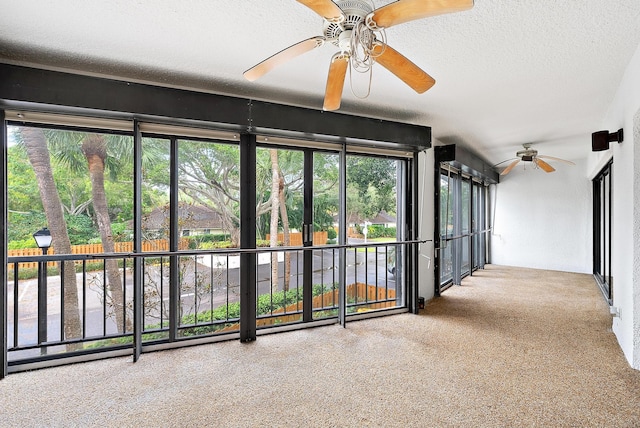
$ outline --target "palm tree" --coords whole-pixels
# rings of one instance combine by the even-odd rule
[[[115,247],[109,214],[104,182],[107,154],[107,142],[103,134],[87,133],[81,144],[81,150],[87,162],[91,185],[93,206],[104,252],[109,253],[115,252]],[[105,262],[109,288],[114,308],[118,331],[130,329],[130,320],[125,320],[123,286],[116,259],[107,259]],[[122,143],[122,137],[115,140]]]
[[[35,173],[49,229],[51,233],[53,245],[57,254],[71,254],[71,246],[63,213],[62,204],[54,181],[45,134],[41,128],[22,127],[19,132],[30,162]],[[77,288],[75,269],[73,261],[60,262],[64,267],[64,331],[66,339],[80,338],[82,334],[79,311]],[[78,344],[67,345],[67,350],[74,350],[78,348]]]
[[[278,196],[281,218],[283,226],[283,235],[284,239],[283,245],[286,247],[291,246],[289,221],[286,203],[285,190],[285,182],[284,177],[281,171],[279,171],[278,192]],[[284,267],[284,281],[283,290],[289,292],[291,267],[291,253],[288,251],[285,252]]]
[[[271,204],[270,233],[270,247],[278,247],[278,220],[279,204],[280,200],[279,195],[279,188],[280,182],[279,178],[278,153],[277,149],[269,149],[270,154],[272,177],[272,183],[271,196],[270,200]],[[271,252],[272,280],[271,290],[273,294],[277,291],[278,283],[278,261],[277,252]]]
[[[88,170],[91,185],[92,205],[104,252],[109,253],[115,252],[115,244],[112,231],[105,188],[105,172],[109,172],[112,180],[121,174],[125,167],[131,166],[132,150],[132,141],[130,137],[106,134],[71,132],[50,131],[51,150],[53,155],[74,171]],[[109,293],[115,316],[118,332],[128,331],[131,327],[131,322],[126,315],[122,280],[116,259],[106,259],[105,266]]]

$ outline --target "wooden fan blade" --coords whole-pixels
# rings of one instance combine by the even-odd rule
[[[508,174],[520,161],[520,159],[517,159],[507,166],[500,174],[502,176],[504,176]]]
[[[494,168],[506,162],[508,162],[512,161],[518,158],[510,158],[493,165]]]
[[[536,157],[539,159],[542,158],[551,160],[556,161],[562,162],[571,165],[575,165],[575,163],[574,162],[563,159],[545,155],[541,155]]]
[[[349,61],[349,56],[341,53],[338,53],[332,57],[327,82],[324,101],[323,110],[328,111],[336,110],[340,107],[345,78]]]
[[[367,23],[373,23],[375,27],[384,28],[410,21],[437,15],[442,14],[463,11],[472,8],[474,4],[474,0],[399,0],[379,8],[373,11],[371,15],[367,18]]]
[[[325,38],[321,36],[317,36],[302,41],[290,46],[266,59],[243,73],[245,78],[250,81],[254,81],[276,67],[300,55],[324,44]]]
[[[555,171],[555,168],[554,168],[543,160],[539,159],[539,157],[535,157],[533,161],[542,169],[546,172],[549,173]]]
[[[372,56],[374,57],[375,61],[379,63],[395,75],[418,93],[423,93],[435,84],[435,80],[411,61],[389,46],[378,41],[374,47]]]
[[[341,9],[331,0],[296,0],[300,3],[308,7],[324,18],[328,21],[340,21],[344,20],[344,15]]]

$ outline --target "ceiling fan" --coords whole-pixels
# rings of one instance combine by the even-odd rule
[[[543,159],[547,159],[551,161],[557,161],[572,165],[576,164],[573,162],[555,157],[543,155],[538,155],[538,151],[530,147],[533,145],[531,143],[527,143],[523,144],[524,150],[521,150],[516,153],[516,158],[511,158],[494,165],[494,167],[502,164],[505,162],[512,161],[500,174],[501,176],[505,176],[515,168],[521,161],[526,162],[531,162],[534,166],[534,168],[538,168],[548,173],[554,172],[556,170],[552,166]]]
[[[350,65],[352,70],[371,73],[371,68],[376,61],[395,75],[418,93],[423,93],[435,84],[435,80],[412,62],[387,44],[385,29],[406,22],[436,15],[467,10],[474,6],[474,0],[399,0],[375,9],[371,0],[296,0],[323,17],[323,35],[312,37],[297,43],[273,55],[244,72],[244,77],[250,81],[254,81],[276,67],[296,57],[328,42],[334,44],[340,49],[331,59],[325,93],[323,109],[330,111],[339,109],[347,70]]]

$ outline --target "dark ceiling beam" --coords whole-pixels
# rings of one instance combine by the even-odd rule
[[[75,114],[100,115],[107,117],[138,119],[151,118],[202,122],[225,129],[233,129],[252,133],[261,132],[286,135],[309,140],[337,140],[359,145],[386,145],[390,148],[418,151],[431,147],[431,128],[427,127],[264,102],[248,99],[104,78],[5,64],[0,64],[0,107],[7,109],[30,109]]]
[[[435,162],[438,164],[443,163],[447,163],[453,167],[471,176],[487,182],[489,184],[497,184],[499,181],[499,176],[493,167],[477,156],[459,145],[453,144],[444,146],[437,146],[434,148],[435,152]]]

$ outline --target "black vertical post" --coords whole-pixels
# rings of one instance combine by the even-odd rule
[[[0,271],[1,284],[0,288],[0,380],[8,375],[8,332],[7,328],[8,324],[8,310],[7,281],[8,277],[7,272],[7,237],[6,235],[7,227],[7,133],[4,110],[0,110],[0,178],[3,184],[2,195],[0,198],[0,214],[1,218],[0,231],[0,264],[3,268]],[[17,275],[13,286],[17,288]],[[14,336],[14,344],[17,340]],[[16,303],[14,301],[14,308]]]
[[[441,173],[439,156],[439,152],[434,149],[435,160],[434,165],[434,234],[433,238],[434,254],[433,266],[434,268],[434,297],[440,297],[441,288],[441,257],[442,253],[440,249],[442,244],[441,239],[441,224],[442,220],[440,215],[441,209]]]
[[[240,203],[240,245],[242,249],[256,249],[256,243],[256,136],[252,134],[242,134],[240,138],[240,193],[242,197]],[[256,253],[241,253],[240,258],[240,338],[241,342],[249,342],[256,339],[256,301],[257,295],[256,284]]]
[[[134,187],[133,229],[134,231],[133,253],[142,253],[142,239],[141,235],[142,223],[142,139],[139,121],[135,119],[134,124],[133,157],[134,161],[133,175]],[[142,305],[143,301],[142,266],[143,260],[139,257],[134,257],[133,261],[134,265],[133,285],[134,289],[133,304],[133,361],[137,362],[140,356],[142,348],[143,312]]]
[[[346,145],[344,142],[340,154],[339,177],[339,228],[338,243],[342,246],[347,244],[347,223],[346,188],[347,184],[346,175]],[[339,302],[338,315],[339,323],[346,328],[346,260],[347,256],[346,252],[346,248],[342,247],[339,250]]]
[[[38,344],[41,345],[40,352],[44,356],[47,352],[46,347],[41,344],[47,342],[47,299],[48,301],[47,294],[47,261],[40,261],[38,268]],[[43,255],[48,254],[48,247],[43,247],[42,250]]]
[[[474,267],[475,253],[474,244],[476,237],[474,228],[476,216],[475,214],[476,206],[476,201],[474,201],[475,187],[472,179],[470,176],[469,181],[469,208],[468,225],[467,225],[469,233],[468,236],[469,272],[469,276],[473,276]]]
[[[410,239],[413,228],[411,223],[412,215],[411,211],[414,206],[412,196],[410,184],[408,181],[409,175],[406,162],[402,161],[396,160],[396,204],[397,210],[396,227],[396,241],[404,241]],[[413,285],[413,276],[411,258],[411,247],[406,244],[395,246],[395,268],[396,290],[396,303],[399,305],[404,304],[412,311]]]
[[[613,288],[612,265],[612,229],[613,223],[612,218],[613,196],[613,177],[612,164],[613,160],[611,160],[608,165],[609,169],[608,194],[609,198],[607,202],[608,214],[607,236],[608,240],[605,244],[607,251],[607,274],[606,279],[608,295],[607,296],[609,304],[613,304]]]
[[[452,197],[453,227],[453,236],[458,237],[462,234],[462,211],[461,203],[462,181],[462,176],[458,174],[454,176]],[[461,285],[462,247],[463,242],[460,237],[449,242],[450,245],[453,245],[452,250],[453,267],[452,278],[452,285]]]
[[[486,199],[487,205],[485,208],[485,213],[486,217],[485,224],[487,227],[488,231],[485,235],[485,262],[491,264],[492,255],[491,250],[491,244],[494,226],[493,222],[494,216],[494,211],[495,207],[492,203],[496,195],[494,194],[497,186],[494,184],[493,186],[494,192],[491,192],[491,185],[486,187]]]
[[[314,176],[313,165],[313,151],[306,149],[304,153],[304,196],[303,231],[307,231],[306,236],[303,232],[303,246],[307,247],[313,245],[313,181]],[[313,283],[313,255],[312,250],[304,250],[303,279],[303,322],[312,321],[313,317]]]
[[[178,140],[173,136],[170,141],[170,205],[169,228],[169,252],[177,252],[179,248],[179,234],[178,215],[179,215],[178,204]],[[179,261],[178,256],[172,255],[170,258],[170,286],[169,331],[169,337],[170,341],[175,341],[177,337],[178,326],[180,321],[181,303],[180,290]]]
[[[410,178],[408,181],[407,189],[412,201],[412,209],[406,211],[411,215],[411,219],[407,219],[407,224],[412,224],[412,229],[409,236],[409,240],[424,239],[418,236],[418,227],[419,211],[425,208],[419,206],[418,189],[419,178],[418,167],[419,154],[416,152],[409,163],[409,172],[405,175]],[[411,270],[411,279],[410,284],[411,296],[410,309],[415,314],[419,313],[418,303],[419,293],[419,272],[418,268],[420,253],[420,244],[414,244],[409,247]]]

